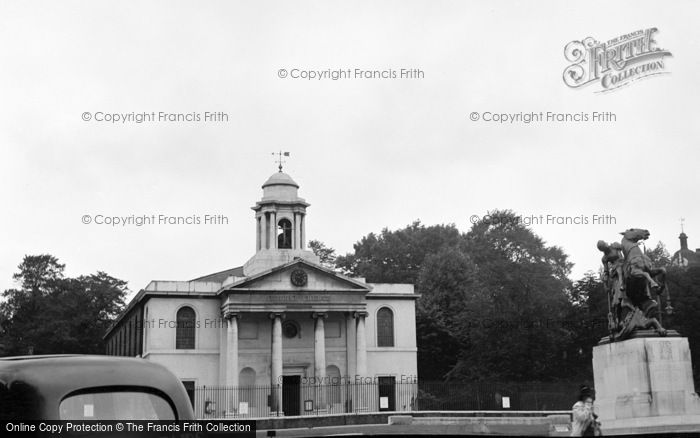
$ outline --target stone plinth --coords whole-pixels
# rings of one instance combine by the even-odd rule
[[[595,406],[604,435],[682,431],[700,431],[700,399],[695,392],[690,353],[687,338],[677,337],[651,337],[633,339],[596,346],[593,350],[593,363],[596,397]]]

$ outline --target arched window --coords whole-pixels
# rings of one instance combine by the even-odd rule
[[[287,219],[281,219],[278,223],[278,248],[283,249],[292,249],[292,226],[291,222]]]
[[[393,314],[392,310],[386,307],[382,307],[377,313],[377,347],[394,347],[394,327]]]
[[[195,337],[196,315],[194,311],[191,307],[183,307],[178,310],[176,318],[176,349],[195,349]]]

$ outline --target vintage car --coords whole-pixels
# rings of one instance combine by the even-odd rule
[[[191,403],[183,385],[171,372],[161,365],[142,359],[106,356],[63,355],[0,357],[0,421],[37,420],[187,420],[194,419]]]

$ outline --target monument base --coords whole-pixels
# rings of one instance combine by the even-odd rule
[[[599,345],[593,348],[593,365],[596,399],[596,412],[604,435],[623,434],[700,431],[700,399],[695,392],[690,353],[687,338],[679,337],[645,337]]]

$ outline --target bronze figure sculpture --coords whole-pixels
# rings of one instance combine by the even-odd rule
[[[669,315],[672,311],[668,289],[665,280],[666,269],[654,267],[651,261],[639,246],[640,241],[647,240],[650,234],[648,230],[631,228],[621,233],[623,237],[620,243],[609,244],[602,240],[598,242],[597,247],[604,255],[602,259],[603,267],[603,279],[608,298],[609,311],[608,316],[609,341],[619,341],[630,337],[633,331],[653,328],[660,337],[667,334],[661,323],[661,316],[658,310],[660,304],[651,297],[653,292],[659,301],[664,294],[667,305],[666,310]]]

